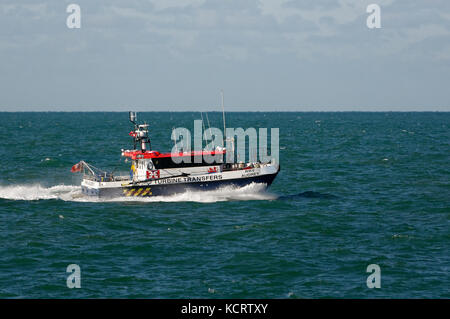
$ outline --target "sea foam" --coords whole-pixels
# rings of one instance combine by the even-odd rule
[[[80,186],[72,185],[58,185],[49,187],[45,187],[39,184],[31,184],[0,186],[0,198],[11,200],[21,200],[28,201],[56,199],[66,201],[89,202],[196,202],[207,203],[227,201],[264,200],[272,200],[277,199],[276,195],[269,193],[266,189],[266,185],[253,183],[243,187],[226,186],[216,190],[202,191],[188,191],[181,193],[167,196],[145,197],[129,197],[101,198],[83,195]]]
[[[15,200],[26,200],[30,201],[37,200],[60,199],[64,200],[68,200],[73,197],[74,194],[79,193],[81,194],[81,186],[65,185],[58,185],[50,187],[44,187],[39,184],[21,184],[23,185],[18,185],[0,186],[0,198],[4,199]]]

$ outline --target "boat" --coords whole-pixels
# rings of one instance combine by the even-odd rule
[[[114,173],[105,171],[83,161],[76,164],[70,169],[73,173],[82,172],[81,190],[84,195],[103,197],[142,197],[167,196],[192,190],[199,191],[216,190],[226,186],[241,187],[254,183],[263,184],[267,187],[271,185],[280,170],[279,164],[273,159],[268,162],[263,163],[259,161],[251,162],[226,162],[226,148],[219,146],[212,150],[190,151],[177,150],[169,153],[161,153],[151,148],[151,143],[148,133],[148,124],[136,124],[137,117],[135,112],[129,112],[129,118],[135,128],[128,134],[133,138],[133,149],[120,151],[126,161],[131,161],[130,173],[116,176]],[[211,163],[211,158],[215,159]]]

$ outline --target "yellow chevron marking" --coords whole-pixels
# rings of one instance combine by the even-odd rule
[[[151,188],[150,187],[146,188],[146,189],[142,195],[142,196],[146,196],[147,194],[151,195],[152,193],[151,192]]]
[[[127,196],[131,196],[132,194],[135,190],[136,189],[132,189],[125,195]]]
[[[137,196],[139,196],[139,195],[143,190],[143,188],[139,188],[134,194],[135,195],[132,195],[136,197]]]

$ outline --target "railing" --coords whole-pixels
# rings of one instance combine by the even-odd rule
[[[99,182],[110,182],[115,180],[113,173],[108,172],[101,170],[98,168],[83,161],[79,163],[83,164],[83,178],[85,179],[94,181]]]

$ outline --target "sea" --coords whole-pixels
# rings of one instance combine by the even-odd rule
[[[80,189],[81,176],[70,172],[72,165],[82,160],[102,169],[128,174],[130,166],[121,156],[121,149],[133,148],[129,134],[132,127],[126,112],[3,112],[0,118],[0,298],[332,298],[450,298],[450,112],[227,112],[226,127],[258,128],[279,128],[279,161],[282,169],[269,189],[255,183],[239,189],[227,187],[216,191],[186,193],[145,199],[101,199],[83,196]],[[191,129],[205,112],[140,112],[137,119],[148,122],[153,150],[170,151],[175,143],[171,140],[172,129],[180,127]],[[223,127],[221,112],[209,112],[208,117],[212,127]]]

